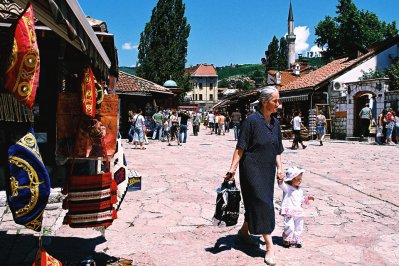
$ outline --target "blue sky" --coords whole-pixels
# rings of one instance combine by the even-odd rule
[[[260,58],[264,56],[264,52],[274,35],[279,39],[287,33],[287,19],[290,0],[183,0],[186,6],[186,16],[191,29],[188,45],[187,66],[205,63],[221,66],[232,64],[260,63]],[[115,34],[115,41],[118,51],[120,66],[135,66],[137,61],[137,49],[140,39],[140,35],[151,16],[152,9],[156,6],[157,0],[78,0],[84,13],[88,16],[107,22],[109,32]],[[313,47],[315,38],[314,31],[315,26],[328,15],[332,17],[336,15],[336,7],[339,0],[292,0],[295,27],[297,37],[296,48],[297,52],[305,53]],[[382,20],[388,22],[396,21],[399,28],[399,0],[352,0],[358,8],[374,12]]]

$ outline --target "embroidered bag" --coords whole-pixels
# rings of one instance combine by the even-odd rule
[[[34,102],[38,83],[40,68],[39,50],[38,48],[35,30],[34,20],[33,7],[29,4],[25,11],[18,20],[15,29],[14,42],[8,66],[5,75],[4,87],[9,91],[21,102],[31,109],[32,109]]]
[[[43,163],[34,134],[32,129],[15,144],[9,147],[8,151],[9,169],[10,177],[8,181],[7,194],[8,203],[13,215],[15,222],[33,230],[37,231],[41,230],[43,214],[50,192],[50,181],[48,173]]]

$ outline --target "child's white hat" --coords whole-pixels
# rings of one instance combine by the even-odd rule
[[[290,181],[294,179],[296,177],[302,173],[306,172],[304,171],[306,170],[296,167],[291,167],[286,170],[286,176],[284,180],[285,181]]]

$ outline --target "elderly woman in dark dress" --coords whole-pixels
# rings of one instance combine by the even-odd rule
[[[228,180],[234,180],[234,175],[239,164],[240,183],[245,210],[245,220],[238,234],[239,239],[247,244],[257,244],[251,237],[249,233],[263,235],[266,245],[266,250],[265,263],[269,265],[275,265],[274,249],[271,234],[275,227],[275,217],[273,200],[275,179],[276,173],[278,179],[282,180],[284,178],[281,160],[281,154],[283,150],[281,131],[279,121],[270,114],[277,112],[280,103],[278,90],[275,87],[269,86],[262,89],[260,94],[258,111],[248,116],[241,126],[240,135],[233,156],[231,166],[225,178]]]

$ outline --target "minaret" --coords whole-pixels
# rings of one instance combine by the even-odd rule
[[[290,4],[288,18],[288,35],[286,36],[288,48],[288,60],[287,65],[288,63],[287,69],[290,69],[292,64],[296,63],[295,62],[295,44],[296,36],[294,33],[294,22],[292,9],[292,5],[291,0],[290,0]]]

